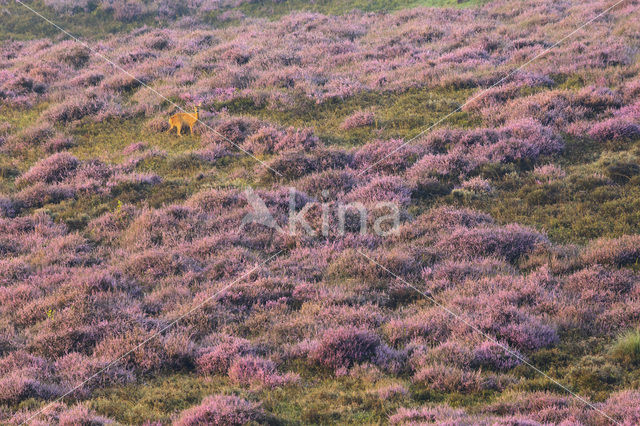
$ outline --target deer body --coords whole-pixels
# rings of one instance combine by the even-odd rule
[[[175,127],[178,135],[181,136],[182,126],[188,126],[190,130],[190,134],[193,135],[193,127],[199,119],[199,106],[195,106],[195,113],[177,113],[170,117],[169,122],[170,127],[169,132]]]

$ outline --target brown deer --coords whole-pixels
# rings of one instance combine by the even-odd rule
[[[170,127],[168,131],[169,132],[175,127],[177,131],[178,136],[181,136],[181,131],[183,126],[188,126],[190,130],[190,134],[193,135],[193,127],[198,120],[199,122],[199,108],[201,105],[201,103],[195,106],[195,113],[177,113],[170,117],[169,122]]]

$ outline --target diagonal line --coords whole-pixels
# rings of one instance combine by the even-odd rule
[[[20,424],[24,425],[47,409],[52,405],[59,402],[67,396],[111,367],[128,355],[134,352],[147,343],[157,337],[175,324],[217,297],[218,295],[227,290],[260,267],[264,265],[284,251],[280,250],[261,263],[257,265],[212,295],[208,297],[191,309],[177,318],[145,340],[125,353],[91,376],[58,398],[50,402],[37,412]]]
[[[393,150],[385,157],[377,161],[357,174],[360,176],[390,156],[450,117],[461,110],[467,105],[477,99],[485,93],[498,85],[537,59],[545,55],[550,51],[585,27],[592,23],[626,0],[619,0],[613,5],[606,9],[559,40],[551,46],[538,54],[517,68],[511,71],[498,81],[489,87],[481,91],[466,101],[466,102],[435,122],[431,125]]]
[[[129,76],[161,98],[169,103],[176,108],[185,113],[190,113],[183,108],[154,89],[103,54],[93,49],[85,42],[81,40],[35,10],[20,0],[14,0],[18,3],[71,38],[76,42],[81,44],[94,54],[105,60],[107,62]],[[233,145],[244,153],[257,161],[263,166],[282,177],[283,175],[255,156],[222,134],[218,132],[206,123],[198,119],[195,121],[199,122],[211,131]]]
[[[487,339],[500,346],[506,352],[549,380],[562,389],[615,424],[621,424],[591,403],[542,371],[529,362],[522,356],[505,345],[501,343],[495,338],[482,330],[438,301],[432,296],[426,293],[404,279],[397,275],[375,260],[358,249],[355,249],[358,253],[424,297],[456,319],[460,321]]]

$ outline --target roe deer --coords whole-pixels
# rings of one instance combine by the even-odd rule
[[[202,104],[198,104],[195,108],[195,114],[187,113],[177,113],[170,117],[169,122],[170,127],[168,131],[169,132],[175,127],[179,136],[181,136],[181,132],[183,125],[187,125],[190,129],[190,134],[193,135],[193,127],[195,123],[199,120],[199,108]]]

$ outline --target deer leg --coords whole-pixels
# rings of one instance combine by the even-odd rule
[[[193,125],[191,125],[190,128],[190,135],[193,136]]]
[[[181,135],[181,128],[182,128],[181,126],[177,126],[177,132],[180,137]]]

